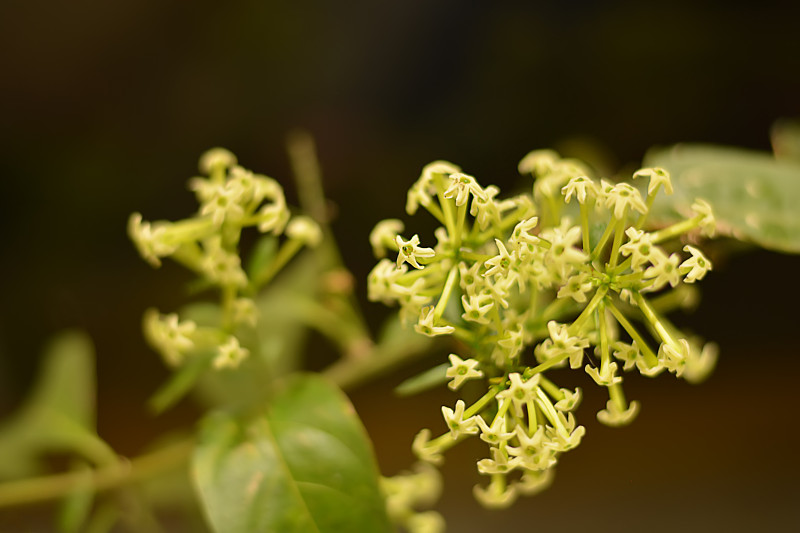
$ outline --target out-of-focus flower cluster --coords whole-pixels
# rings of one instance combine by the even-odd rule
[[[200,160],[199,167],[204,176],[193,178],[189,183],[201,207],[195,216],[175,222],[164,221],[144,222],[140,213],[135,213],[129,218],[128,232],[142,257],[155,267],[160,266],[162,258],[169,257],[196,273],[205,287],[218,289],[221,295],[222,315],[217,325],[199,326],[191,320],[183,320],[175,313],[163,315],[153,308],[147,311],[144,318],[144,329],[147,340],[163,357],[170,366],[184,365],[189,358],[200,353],[211,353],[210,364],[217,369],[236,367],[250,354],[234,333],[239,326],[255,326],[258,319],[256,305],[252,298],[258,289],[272,279],[291,258],[305,246],[316,246],[323,237],[319,226],[308,217],[291,215],[286,203],[282,187],[272,178],[256,174],[238,165],[236,157],[226,149],[216,148],[205,153]],[[238,248],[242,231],[248,227],[256,227],[259,232],[285,237],[277,250],[267,261],[248,272],[243,268]]]
[[[520,173],[534,177],[532,192],[501,200],[497,186],[484,187],[452,163],[440,161],[427,165],[407,196],[406,210],[410,216],[423,207],[440,222],[433,244],[403,233],[404,224],[396,218],[379,222],[369,238],[379,261],[368,277],[369,299],[399,306],[402,317],[424,336],[451,335],[463,345],[463,353],[450,355],[450,364],[444,375],[453,391],[472,379],[485,383],[484,396],[458,399],[454,407],[442,407],[446,431],[434,438],[427,428],[414,439],[413,449],[419,458],[437,465],[446,449],[469,437],[477,436],[487,444],[487,456],[477,462],[478,471],[488,477],[488,484],[475,486],[475,497],[488,507],[508,506],[521,494],[533,494],[548,486],[561,453],[578,446],[585,431],[573,414],[581,399],[581,389],[562,389],[544,375],[549,368],[582,369],[591,380],[608,391],[607,407],[596,414],[599,421],[612,427],[629,423],[639,411],[639,402],[626,400],[622,387],[623,373],[635,371],[650,377],[665,371],[698,382],[710,372],[716,360],[716,348],[684,335],[665,316],[666,311],[692,300],[692,285],[711,269],[711,262],[693,245],[681,246],[677,238],[690,232],[713,236],[715,220],[708,204],[699,198],[693,206],[694,216],[668,227],[649,229],[648,213],[658,192],[673,193],[668,172],[659,168],[640,169],[632,177],[649,180],[645,194],[631,184],[593,179],[588,168],[578,161],[560,158],[554,151],[532,151],[519,164]]]

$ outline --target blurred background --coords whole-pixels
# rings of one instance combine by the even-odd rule
[[[149,305],[172,312],[184,301],[185,272],[169,263],[156,272],[140,259],[124,233],[129,213],[139,210],[147,220],[184,218],[196,208],[185,182],[196,173],[197,156],[212,145],[230,148],[244,166],[282,181],[292,204],[298,204],[285,149],[286,134],[301,127],[316,138],[327,194],[338,211],[333,225],[364,306],[376,327],[389,310],[366,301],[364,278],[374,263],[366,237],[379,219],[404,216],[405,192],[424,164],[438,158],[454,161],[484,184],[526,186],[516,173],[516,162],[531,149],[551,147],[570,155],[587,155],[610,172],[637,167],[648,147],[695,140],[769,151],[768,127],[778,118],[800,116],[800,4],[732,1],[608,2],[499,2],[439,1],[367,2],[271,1],[217,2],[5,0],[0,7],[0,223],[4,242],[0,277],[0,418],[15,410],[33,379],[44,342],[61,328],[76,327],[89,331],[98,349],[99,431],[121,454],[136,455],[153,436],[193,421],[196,411],[188,401],[161,417],[150,416],[143,403],[168,374],[156,355],[145,346],[140,332],[141,314]],[[605,403],[600,394],[590,395],[578,416],[588,431],[581,447],[562,457],[554,486],[540,496],[521,500],[508,512],[484,512],[472,501],[475,449],[455,449],[446,460],[445,496],[439,507],[456,533],[516,525],[528,530],[557,526],[559,531],[794,531],[800,524],[797,447],[800,443],[793,387],[800,375],[797,336],[800,258],[756,250],[729,258],[702,282],[704,301],[686,324],[722,346],[718,369],[706,384],[693,387],[667,376],[652,380],[631,379],[625,391],[643,404],[642,414],[630,428],[601,428],[590,415]],[[417,429],[441,425],[439,405],[455,401],[445,390],[398,403],[389,392],[408,372],[351,393],[375,442],[382,470],[389,475],[411,464],[410,442]]]

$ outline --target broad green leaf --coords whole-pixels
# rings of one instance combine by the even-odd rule
[[[193,478],[207,517],[214,530],[223,533],[280,532],[284,533],[381,532],[391,531],[378,485],[378,472],[368,438],[350,403],[341,391],[320,377],[313,375],[297,375],[274,398],[270,407],[247,421],[242,421],[224,412],[213,413],[204,420],[192,462]]]
[[[755,243],[765,248],[783,252],[800,253],[800,164],[786,160],[778,160],[767,153],[718,146],[694,144],[683,144],[665,149],[653,149],[646,155],[645,166],[665,167],[671,174],[676,194],[669,196],[660,194],[652,212],[654,219],[666,222],[677,220],[677,215],[692,216],[690,207],[696,198],[703,198],[713,207],[719,233]]]
[[[38,378],[29,397],[20,409],[0,430],[0,457],[5,458],[0,463],[0,477],[20,477],[37,472],[37,457],[44,452],[74,452],[96,464],[116,461],[116,456],[96,434],[95,423],[95,377],[93,348],[88,337],[81,332],[65,332],[54,339],[47,348]]]

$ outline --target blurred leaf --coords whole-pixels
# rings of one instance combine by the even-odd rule
[[[250,279],[256,279],[259,273],[263,270],[268,267],[276,253],[278,248],[278,237],[268,234],[263,236],[257,241],[249,255],[247,262],[246,270],[247,274]]]
[[[717,220],[717,229],[722,234],[753,242],[765,248],[783,252],[800,253],[800,164],[773,158],[770,154],[734,148],[695,144],[683,144],[665,149],[650,149],[645,158],[644,166],[661,166],[671,173],[675,191],[673,196],[659,195],[652,212],[653,218],[663,222],[673,222],[681,216],[692,216],[690,207],[696,198],[703,198],[712,206]]]
[[[174,372],[170,377],[165,384],[163,384],[149,400],[149,404],[155,413],[161,413],[168,409],[174,405],[190,392],[192,388],[211,365],[212,360],[214,356],[212,352],[204,352],[192,356],[187,359],[186,363]]]
[[[31,407],[49,410],[65,417],[86,428],[94,428],[95,420],[95,371],[94,350],[90,339],[86,334],[79,332],[63,332],[50,343],[45,355],[41,374],[31,397]]]
[[[296,309],[293,303],[295,299],[314,299],[318,289],[320,271],[322,267],[319,263],[319,256],[314,253],[306,253],[289,264],[286,268],[256,299],[259,315],[258,330],[260,356],[266,363],[273,377],[281,377],[300,367],[302,360],[301,350],[307,334],[307,329],[296,313]]]
[[[76,470],[80,472],[80,481],[75,485],[70,494],[66,497],[62,503],[58,518],[59,529],[64,533],[76,533],[84,530],[84,526],[90,513],[94,499],[94,490],[92,484],[92,470],[88,465],[84,464],[79,466]]]
[[[93,347],[87,335],[79,332],[65,332],[56,337],[50,344],[43,359],[39,376],[28,399],[19,410],[0,430],[0,477],[15,478],[33,474],[38,471],[37,458],[41,453],[65,451],[76,453],[95,463],[106,463],[117,460],[115,454],[95,433],[95,376]]]
[[[800,163],[800,121],[783,119],[776,122],[771,128],[770,135],[772,145],[775,158],[782,160],[792,161],[796,163]]]
[[[315,374],[294,376],[275,398],[269,409],[247,422],[240,421],[228,414],[219,412],[207,416],[203,424],[192,465],[194,480],[209,521],[215,531],[227,533],[283,532],[287,533],[317,531],[321,533],[351,531],[380,533],[391,531],[378,485],[378,472],[368,438],[346,396],[334,386]]]
[[[444,363],[423,372],[404,381],[395,388],[395,393],[401,396],[410,396],[430,389],[446,383],[449,379],[446,375],[446,371],[451,365],[448,363]]]

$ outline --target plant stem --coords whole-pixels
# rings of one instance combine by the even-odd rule
[[[194,444],[193,439],[186,439],[139,457],[132,460],[122,459],[114,464],[97,469],[92,473],[91,486],[96,492],[125,485],[176,469],[187,461]],[[30,504],[60,498],[71,492],[77,484],[81,482],[86,474],[83,470],[66,473],[8,482],[0,484],[0,508],[23,504]]]

